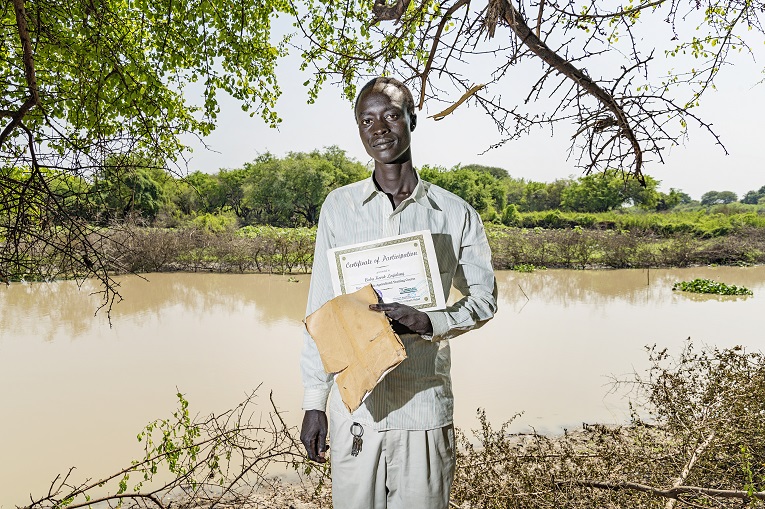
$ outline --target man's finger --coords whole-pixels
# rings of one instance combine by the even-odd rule
[[[321,448],[321,442],[315,439],[311,441],[310,446],[307,450],[309,458],[313,461],[320,463],[322,463],[326,461],[324,457],[324,452]]]
[[[369,308],[374,311],[380,311],[384,312],[391,311],[395,310],[398,305],[397,303],[379,303],[375,304],[369,304]]]

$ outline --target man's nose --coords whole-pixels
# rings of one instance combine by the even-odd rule
[[[373,126],[373,130],[374,134],[383,134],[389,131],[390,130],[387,124],[381,119],[377,120],[375,120]]]

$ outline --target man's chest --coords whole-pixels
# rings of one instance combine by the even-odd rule
[[[395,212],[389,207],[379,206],[350,210],[338,217],[333,233],[333,247],[339,247],[378,240],[423,230],[427,230],[431,232],[441,272],[453,272],[458,256],[461,240],[461,234],[464,224],[460,217],[452,217],[440,210],[423,207],[415,204]]]

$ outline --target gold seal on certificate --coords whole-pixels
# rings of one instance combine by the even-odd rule
[[[430,230],[424,230],[373,241],[330,249],[328,253],[334,292],[336,296],[354,292],[366,285],[372,285],[384,302],[398,302],[425,311],[445,308],[445,300],[432,238]]]

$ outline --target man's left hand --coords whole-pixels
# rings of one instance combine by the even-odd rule
[[[425,313],[405,304],[397,303],[379,303],[369,305],[369,309],[375,311],[384,312],[389,319],[391,319],[394,331],[400,334],[405,333],[414,333],[422,335],[431,334],[433,330],[429,316]]]

